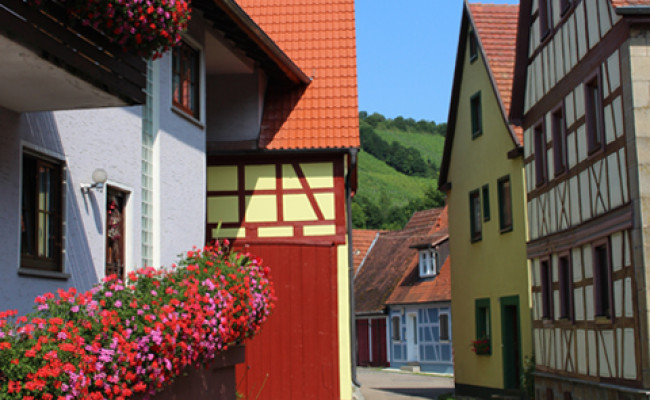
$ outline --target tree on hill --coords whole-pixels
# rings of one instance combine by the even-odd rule
[[[370,115],[365,111],[360,111],[359,114],[360,121],[365,122],[374,128],[395,129],[405,132],[414,132],[427,133],[444,136],[446,135],[446,123],[437,124],[433,121],[428,121],[423,119],[416,121],[412,118],[405,118],[402,116],[397,116],[395,119],[387,118],[381,114],[375,112]]]
[[[393,230],[402,229],[415,211],[444,206],[444,195],[438,191],[436,181],[438,174],[438,167],[431,159],[425,160],[420,150],[412,147],[406,146],[395,140],[389,143],[378,134],[375,129],[395,131],[399,134],[424,133],[443,136],[446,132],[446,125],[424,120],[417,121],[399,116],[394,119],[386,118],[378,113],[369,114],[364,111],[359,112],[361,148],[403,175],[431,178],[423,196],[412,199],[405,204],[403,198],[395,199],[391,198],[388,191],[380,191],[371,194],[363,192],[362,187],[353,200],[351,207],[353,227],[364,229],[382,229]]]

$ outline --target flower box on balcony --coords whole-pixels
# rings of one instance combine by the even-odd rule
[[[482,337],[474,341],[472,341],[472,351],[476,353],[478,355],[490,355],[491,353],[491,344],[490,339],[486,337]]]
[[[234,384],[233,365],[242,360],[242,350],[232,347],[257,334],[270,314],[275,298],[267,267],[263,266],[260,260],[247,254],[227,251],[216,246],[188,252],[178,265],[168,270],[159,270],[149,267],[130,273],[127,283],[111,276],[88,292],[78,294],[74,288],[58,291],[58,298],[49,292],[36,298],[36,313],[11,321],[16,311],[0,312],[0,399],[79,399],[130,398],[137,395],[153,395],[166,389],[171,382],[178,382],[178,386],[163,398],[212,398],[204,393],[232,391]],[[223,381],[223,385],[201,387],[201,382],[209,378]]]
[[[99,32],[112,43],[120,47],[123,51],[134,53],[146,58],[152,57],[156,58],[181,40],[181,33],[185,31],[190,18],[191,9],[187,0],[40,0],[27,0],[32,6],[41,7],[47,12],[62,7],[66,10],[68,23],[74,27],[81,25],[93,28]]]

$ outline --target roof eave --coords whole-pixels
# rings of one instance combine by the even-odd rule
[[[623,16],[638,15],[650,15],[650,6],[640,5],[635,6],[625,6],[616,8],[616,13]]]
[[[277,65],[293,83],[309,84],[312,79],[301,70],[286,54],[250,17],[243,9],[232,0],[214,0],[215,4],[230,16],[244,31]]]

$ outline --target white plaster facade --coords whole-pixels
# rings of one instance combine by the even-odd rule
[[[85,195],[81,190],[81,183],[91,183],[91,175],[96,168],[103,168],[108,174],[107,184],[128,193],[125,216],[125,263],[127,271],[142,266],[141,248],[142,106],[129,107],[30,113],[19,114],[5,109],[0,110],[0,126],[4,142],[0,150],[0,256],[3,279],[0,285],[0,309],[17,308],[21,314],[30,311],[34,298],[42,293],[73,286],[80,290],[87,289],[103,278],[105,265],[106,191],[92,190]],[[177,260],[180,253],[204,243],[205,164],[205,129],[171,112],[171,99],[167,96],[160,96],[160,117],[155,138],[153,158],[154,172],[154,265],[169,265]],[[64,226],[65,238],[62,280],[18,273],[20,262],[20,213],[22,156],[24,148],[61,161],[65,167]],[[171,93],[169,71],[171,63],[168,55],[156,63],[162,72],[158,81],[160,93]]]
[[[206,132],[210,131],[216,142],[257,138],[259,133],[266,80],[265,73],[213,29],[198,13],[193,19],[185,40],[201,52],[199,119],[189,117],[172,106],[172,56],[170,51],[150,66],[148,78],[154,82],[149,86],[153,139],[152,152],[144,156],[143,142],[144,106],[93,108],[94,109],[16,113],[0,105],[0,265],[3,277],[0,283],[0,309],[17,309],[21,314],[31,311],[34,297],[44,293],[74,286],[79,290],[87,290],[104,277],[106,242],[106,190],[82,193],[81,184],[91,183],[91,175],[96,168],[103,168],[108,174],[107,184],[127,193],[125,216],[125,266],[127,272],[142,266],[147,259],[155,266],[168,266],[177,261],[179,255],[195,246],[200,247],[205,243],[206,165]],[[22,160],[24,148],[61,162],[65,171],[63,217],[63,273],[49,275],[20,269]],[[151,257],[143,256],[143,227],[144,223],[152,225]],[[143,195],[143,173],[152,178],[150,191]],[[234,114],[218,106],[224,104],[239,111]],[[144,203],[152,208],[148,216],[143,215]],[[228,90],[224,90],[220,82],[228,82]],[[206,87],[214,88],[206,97]],[[212,110],[207,118],[206,110]]]

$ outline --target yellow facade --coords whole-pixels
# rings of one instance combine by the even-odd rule
[[[238,166],[210,166],[207,172],[207,189],[209,193],[207,201],[207,224],[224,224],[213,237],[246,238],[247,231],[241,226],[253,223],[261,224],[266,226],[249,226],[257,238],[286,238],[294,236],[294,227],[304,237],[322,237],[335,235],[337,218],[342,217],[336,215],[336,190],[333,161],[325,162],[283,163],[280,168],[281,173],[278,178],[275,164],[256,164],[243,166],[243,182],[239,182]],[[245,198],[243,218],[240,214],[238,190],[244,190]],[[300,223],[309,223],[303,227]]]
[[[532,356],[529,280],[526,253],[527,224],[526,220],[523,157],[509,159],[507,153],[515,147],[481,54],[470,63],[469,46],[466,46],[465,59],[460,85],[454,134],[449,161],[447,182],[451,184],[447,199],[449,216],[450,256],[453,260],[452,277],[452,318],[456,384],[497,389],[504,389],[504,371],[501,305],[503,298],[519,296],[519,334],[522,359]],[[477,339],[476,299],[489,299],[491,355],[475,355],[472,342]],[[513,227],[511,231],[501,232],[499,216],[498,180],[506,176],[510,177]],[[482,238],[472,243],[470,223],[470,192],[479,190],[481,201]],[[470,98],[480,91],[482,113],[482,134],[473,139]],[[487,222],[483,220],[483,197],[482,188],[488,184],[489,192],[490,218]]]

